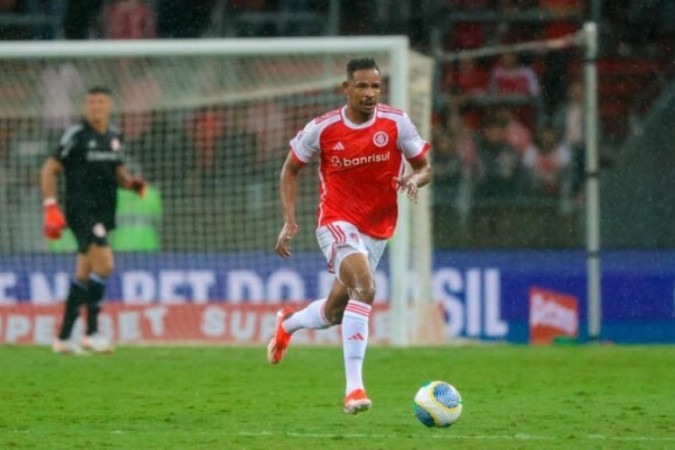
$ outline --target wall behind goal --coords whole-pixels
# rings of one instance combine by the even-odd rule
[[[170,253],[149,255],[141,261],[128,254],[121,254],[118,261],[119,270],[112,276],[102,327],[121,342],[188,342],[258,344],[265,342],[273,333],[276,310],[281,302],[296,304],[327,295],[332,280],[321,257],[314,253],[297,253],[289,263],[269,253],[250,252],[243,255],[227,254],[194,255]],[[578,251],[519,251],[515,252],[436,252],[432,279],[432,293],[444,316],[446,342],[469,339],[523,343],[529,341],[529,304],[533,289],[543,289],[579,299],[580,323],[585,324],[585,255]],[[608,252],[604,258],[603,338],[624,343],[675,343],[675,252]],[[68,286],[70,257],[62,256],[37,265],[29,256],[0,257],[0,343],[49,343],[60,316],[61,303]],[[383,261],[377,276],[378,293],[372,326],[374,343],[390,344],[392,334],[389,304],[387,261]],[[335,328],[325,332],[300,334],[297,342],[339,345],[339,330]],[[566,312],[549,303],[538,315],[541,320],[552,323],[566,320]],[[586,326],[580,325],[582,340]]]

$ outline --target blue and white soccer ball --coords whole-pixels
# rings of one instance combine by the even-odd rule
[[[419,389],[415,395],[413,408],[415,415],[420,422],[428,427],[448,427],[456,422],[461,414],[463,406],[461,397],[458,391],[450,384],[442,381],[433,381],[426,384]]]

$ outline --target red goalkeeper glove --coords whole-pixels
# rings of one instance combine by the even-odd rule
[[[145,197],[147,186],[147,184],[143,179],[139,178],[134,178],[131,183],[130,188],[135,192],[141,197]]]
[[[49,239],[60,239],[62,230],[67,226],[65,218],[58,205],[54,200],[49,200],[45,202],[44,209],[44,235]]]

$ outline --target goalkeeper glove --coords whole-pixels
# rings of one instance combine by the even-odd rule
[[[147,184],[143,179],[139,178],[134,178],[131,183],[130,188],[135,192],[142,198],[145,197],[147,186]]]
[[[62,230],[67,226],[65,218],[58,205],[54,199],[47,199],[44,204],[44,235],[49,239],[60,239]]]

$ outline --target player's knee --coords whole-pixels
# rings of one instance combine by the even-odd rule
[[[107,278],[113,273],[115,266],[114,268],[114,263],[110,262],[106,262],[104,263],[99,264],[94,268],[94,272],[103,278]]]
[[[350,298],[356,300],[369,304],[373,303],[375,296],[375,284],[373,279],[367,279],[369,280],[364,280],[351,289],[350,290]]]
[[[331,325],[337,325],[341,324],[344,312],[344,306],[333,306],[333,307],[325,309],[324,312],[326,318]]]

